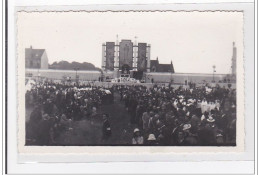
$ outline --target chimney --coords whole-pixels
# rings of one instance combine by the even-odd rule
[[[171,59],[171,66],[173,64]]]
[[[32,49],[32,45],[31,44],[30,49]]]

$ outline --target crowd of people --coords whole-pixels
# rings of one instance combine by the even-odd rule
[[[218,86],[214,87],[205,86],[197,87],[193,85],[189,87],[179,86],[177,89],[170,86],[154,85],[150,87],[139,84],[127,85],[114,85],[110,88],[106,88],[99,86],[81,85],[77,84],[71,85],[67,85],[56,83],[36,83],[31,89],[26,91],[26,108],[33,108],[27,125],[26,142],[29,145],[56,145],[56,139],[60,134],[65,132],[69,134],[73,129],[72,122],[87,119],[91,121],[99,115],[103,118],[103,126],[102,131],[104,140],[108,140],[112,136],[111,125],[116,127],[116,123],[110,123],[110,114],[97,112],[101,105],[114,103],[114,93],[119,94],[121,103],[123,103],[130,116],[129,124],[134,127],[133,136],[129,143],[133,145],[162,145],[185,146],[189,146],[226,145],[236,145],[236,90],[228,87],[222,87]],[[66,139],[70,139],[69,135]]]
[[[137,86],[118,86],[115,88],[120,93],[121,99],[125,104],[125,106],[131,117],[131,123],[138,125],[133,134],[132,144],[155,145],[174,145],[178,146],[213,145],[236,145],[236,90],[228,87],[227,88],[218,86],[214,87],[205,86],[199,87],[185,88],[179,85],[179,88],[175,89],[170,86],[158,86],[156,85],[151,88],[139,85]]]
[[[89,85],[65,85],[57,83],[43,83],[39,84],[35,84],[31,89],[27,91],[25,96],[26,102],[26,108],[33,108],[28,122],[26,132],[27,144],[44,145],[56,145],[56,139],[63,131],[68,133],[73,130],[72,123],[74,121],[78,121],[84,119],[88,119],[92,120],[98,115],[97,110],[101,105],[113,102],[113,91],[108,89],[104,89],[101,87],[93,87]]]

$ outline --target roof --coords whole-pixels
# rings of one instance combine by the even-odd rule
[[[158,63],[157,72],[174,72],[173,65],[171,64],[159,64]]]
[[[39,49],[25,48],[25,59],[41,59],[42,56],[45,51],[45,49]]]
[[[154,60],[150,60],[150,65],[151,71],[152,73],[154,68],[155,68],[155,72],[173,72],[174,74],[174,69],[172,64],[159,64],[159,63],[158,59]]]
[[[127,39],[122,39],[121,42],[124,41],[130,41],[131,43],[131,40]]]
[[[159,61],[157,60],[150,60],[151,67],[152,65],[156,65],[159,64]]]
[[[60,73],[71,73],[75,74],[75,70],[68,70],[52,69],[41,69],[40,72],[49,73],[55,73],[53,74]],[[76,72],[81,73],[89,73],[96,74],[100,74],[100,71],[94,70],[79,70]],[[25,71],[29,73],[35,73],[39,72],[39,69],[35,68],[31,69],[26,68]],[[111,73],[113,73],[112,71]]]

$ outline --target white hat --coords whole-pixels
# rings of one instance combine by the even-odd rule
[[[210,117],[206,120],[209,122],[214,122],[215,120],[212,116],[208,116]]]
[[[156,140],[155,135],[153,134],[149,134],[148,139],[147,140],[151,141],[152,140]]]
[[[224,136],[220,133],[216,135],[216,137],[220,137]]]
[[[191,128],[191,124],[184,124],[183,129],[183,130],[187,130]]]
[[[137,128],[135,128],[134,131],[134,133],[141,131]]]

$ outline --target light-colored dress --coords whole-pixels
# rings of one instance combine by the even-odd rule
[[[144,112],[142,116],[143,126],[143,127],[144,130],[148,129],[149,119],[150,117],[147,112]]]
[[[207,101],[202,101],[201,104],[201,109],[202,115],[206,110],[207,112],[208,105]]]
[[[143,137],[141,136],[137,137],[132,138],[132,144],[143,144]]]

